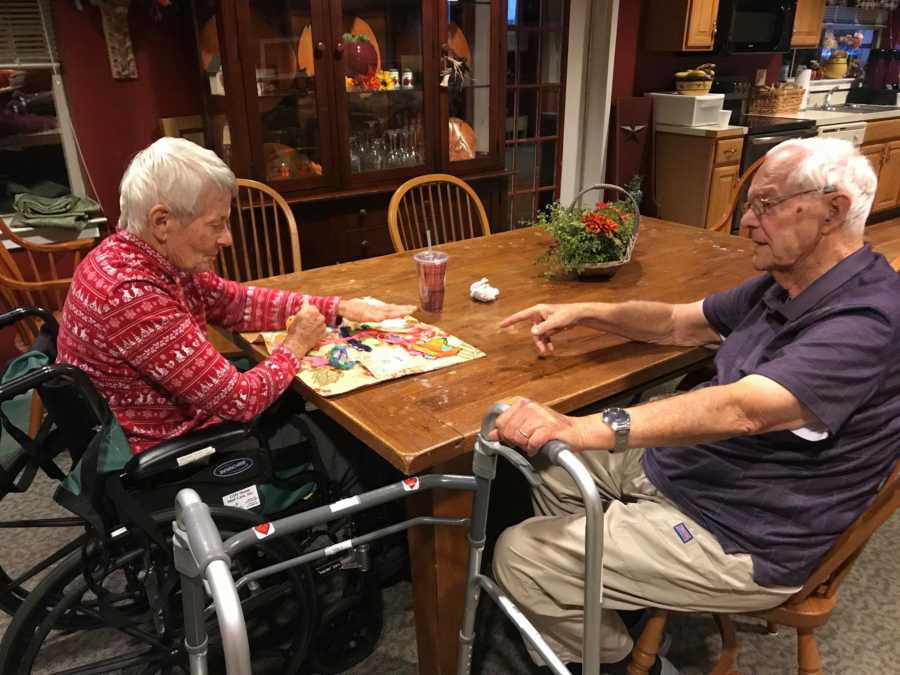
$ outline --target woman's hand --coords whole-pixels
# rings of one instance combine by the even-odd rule
[[[533,325],[531,329],[531,335],[539,352],[543,355],[553,351],[554,347],[551,336],[574,326],[584,317],[585,304],[581,303],[571,303],[567,304],[538,304],[509,316],[500,323],[500,327],[504,328],[523,321],[531,321]]]
[[[540,404],[521,398],[497,418],[495,430],[489,436],[489,440],[499,440],[506,445],[519,447],[530,456],[535,456],[545,444],[552,440],[558,440],[566,444],[576,453],[588,449],[588,431],[587,426],[588,418],[566,416]]]
[[[378,322],[389,319],[402,318],[411,314],[416,310],[416,305],[374,304],[360,298],[341,299],[337,313],[347,319],[357,322]]]
[[[289,319],[287,323],[287,334],[282,344],[291,351],[299,359],[306,355],[326,334],[326,330],[324,317],[315,306],[304,300],[299,312]]]

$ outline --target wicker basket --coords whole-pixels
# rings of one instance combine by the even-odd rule
[[[791,85],[786,85],[781,87],[773,87],[767,86],[755,87],[749,106],[749,113],[753,115],[772,115],[799,112],[805,89]]]

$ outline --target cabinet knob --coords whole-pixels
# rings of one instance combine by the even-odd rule
[[[367,209],[363,208],[360,208],[358,214],[360,217],[364,217],[367,216]]]
[[[339,41],[339,42],[336,43],[335,48],[335,54],[336,58],[340,58],[343,52],[344,47],[343,43]]]
[[[360,242],[360,246],[363,250],[367,249],[369,244],[368,240],[365,240],[365,239]]]
[[[325,50],[325,44],[320,41],[315,44],[314,54],[316,58],[321,57]]]

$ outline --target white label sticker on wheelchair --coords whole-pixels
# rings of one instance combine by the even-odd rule
[[[260,506],[261,502],[256,485],[253,485],[223,496],[222,501],[225,506],[248,510]]]
[[[199,460],[205,457],[215,453],[215,448],[211,445],[195,451],[177,458],[177,463],[178,467],[181,467]]]
[[[330,505],[330,510],[333,512],[337,512],[357,505],[361,502],[358,496],[354,496],[337,501]]]
[[[325,557],[329,557],[333,555],[352,548],[352,539],[348,539],[324,548],[323,552]]]
[[[263,539],[275,533],[275,526],[270,522],[255,525],[253,529],[255,535],[257,539]]]
[[[403,480],[402,483],[404,491],[414,491],[419,489],[419,477],[410,477]]]

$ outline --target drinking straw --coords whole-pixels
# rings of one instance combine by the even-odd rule
[[[426,235],[428,252],[431,253],[432,247],[431,237],[430,230],[429,228],[426,228]]]

